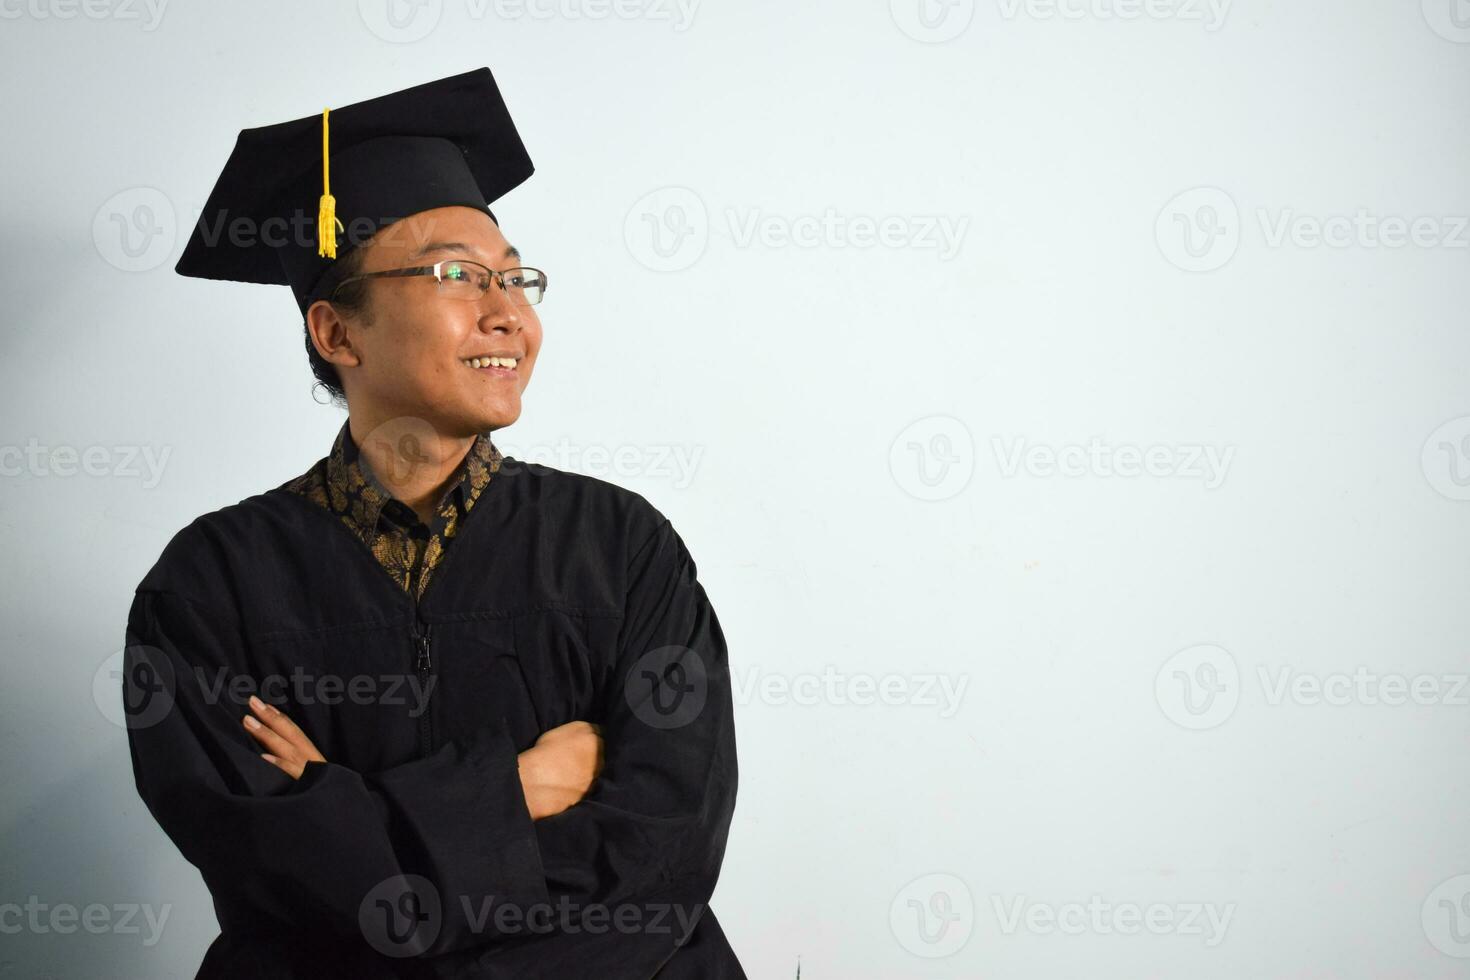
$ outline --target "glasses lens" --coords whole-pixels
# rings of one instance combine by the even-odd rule
[[[522,267],[506,270],[502,273],[507,292],[513,302],[523,305],[534,305],[540,302],[545,292],[546,281],[545,276],[540,270]]]
[[[466,261],[446,262],[442,268],[439,289],[442,295],[471,300],[478,299],[494,280],[489,269],[477,263]]]
[[[469,300],[478,300],[494,283],[496,276],[490,269],[478,263],[467,261],[452,261],[443,266],[439,287],[442,295]],[[545,274],[538,270],[530,268],[515,268],[506,270],[500,275],[509,298],[519,305],[534,305],[540,302],[545,292],[546,282]]]

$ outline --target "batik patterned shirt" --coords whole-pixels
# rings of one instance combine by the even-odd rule
[[[503,458],[487,431],[480,433],[448,482],[438,502],[431,523],[425,524],[411,507],[394,497],[373,473],[344,420],[329,453],[306,472],[281,486],[309,499],[336,515],[361,539],[387,573],[414,598],[421,597],[433,573],[469,512],[500,466]]]

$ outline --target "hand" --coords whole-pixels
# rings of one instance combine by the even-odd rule
[[[326,762],[325,759],[299,726],[278,709],[261,701],[258,697],[252,695],[249,701],[253,714],[245,715],[242,722],[250,734],[269,750],[261,756],[296,779],[300,778],[308,761]]]
[[[534,821],[563,811],[581,800],[602,768],[604,760],[603,743],[600,725],[577,720],[553,728],[542,734],[531,748],[519,754],[520,777],[527,805]]]

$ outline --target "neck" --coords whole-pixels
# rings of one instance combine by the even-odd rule
[[[422,418],[401,416],[378,420],[351,414],[348,421],[350,435],[367,465],[386,490],[413,510],[427,523],[454,473],[474,443],[475,435],[459,436],[445,434]]]

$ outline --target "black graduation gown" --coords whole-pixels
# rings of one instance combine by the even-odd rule
[[[136,787],[155,819],[208,884],[222,932],[207,952],[199,977],[745,977],[707,902],[717,881],[736,796],[737,764],[726,644],[692,558],[670,522],[640,495],[603,481],[505,457],[418,601],[392,580],[360,539],[326,509],[280,487],[200,517],[176,534],[138,587],[129,615],[123,689]],[[516,756],[549,729],[576,718],[601,724],[605,766],[585,799],[560,814],[533,822],[521,791]],[[263,748],[241,727],[251,692],[278,706],[302,727],[325,757],[295,780],[259,756]]]

